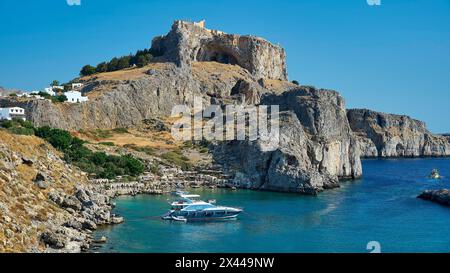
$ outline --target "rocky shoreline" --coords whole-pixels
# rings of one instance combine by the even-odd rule
[[[45,253],[77,253],[91,251],[93,246],[106,242],[107,238],[94,239],[93,233],[99,226],[121,224],[126,220],[122,217],[111,213],[115,206],[113,199],[117,197],[126,195],[133,196],[140,194],[166,194],[178,188],[203,188],[230,187],[229,180],[219,171],[209,169],[201,172],[193,171],[186,171],[173,167],[168,167],[163,170],[164,175],[160,176],[147,172],[134,181],[123,181],[120,177],[114,180],[102,179],[94,179],[89,181],[89,185],[77,186],[74,194],[70,195],[60,191],[51,191],[48,198],[71,215],[63,219],[51,220],[47,223],[47,230],[41,234],[40,241],[46,245]]]

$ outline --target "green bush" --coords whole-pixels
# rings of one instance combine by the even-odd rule
[[[64,157],[66,161],[75,165],[84,171],[94,175],[95,177],[112,179],[120,175],[139,176],[144,170],[144,166],[140,160],[136,159],[130,155],[118,156],[108,155],[103,152],[93,152],[84,146],[84,141],[78,138],[71,136],[69,132],[63,130],[46,127],[42,127],[37,129],[36,130],[36,135],[46,140],[56,148],[64,152]]]
[[[116,145],[112,142],[99,142],[98,144],[106,146],[114,146]]]
[[[87,76],[96,73],[110,72],[128,68],[133,66],[142,67],[148,65],[152,60],[154,56],[161,55],[157,52],[153,52],[149,49],[142,50],[138,50],[134,55],[132,54],[119,57],[114,57],[108,62],[103,62],[99,63],[96,67],[89,65],[84,66],[81,70],[80,73],[81,76]]]
[[[15,134],[28,135],[34,135],[43,139],[50,143],[53,147],[64,153],[64,158],[67,162],[79,167],[82,170],[93,175],[98,178],[105,178],[112,179],[120,175],[135,177],[143,173],[144,169],[143,163],[131,155],[125,155],[119,156],[109,155],[103,152],[94,152],[84,146],[84,141],[78,138],[74,137],[67,131],[46,126],[35,128],[31,122],[20,120],[5,120],[0,122],[0,126]]]
[[[118,127],[120,128],[116,128],[112,130],[113,132],[122,134],[125,133],[129,133],[127,129],[122,127]]]
[[[0,127],[7,129],[9,132],[14,134],[21,135],[33,135],[35,134],[35,130],[32,123],[28,121],[25,121],[21,119],[15,119],[13,120],[4,120],[0,121]]]
[[[52,102],[57,103],[64,102],[68,100],[66,96],[64,95],[57,95],[59,96],[54,96],[51,98]]]
[[[190,163],[188,158],[184,156],[180,150],[175,150],[162,154],[162,156],[161,157],[166,160],[180,167],[181,167],[182,170],[188,170],[192,168],[192,164]]]
[[[10,132],[14,134],[21,135],[34,135],[34,130],[32,129],[21,127],[13,127],[9,129]]]
[[[96,73],[96,68],[90,65],[86,65],[81,69],[80,74],[82,76],[88,76],[93,74]]]
[[[110,131],[108,130],[104,130],[98,129],[96,130],[95,130],[91,132],[95,137],[100,139],[104,139],[112,137],[112,135]]]

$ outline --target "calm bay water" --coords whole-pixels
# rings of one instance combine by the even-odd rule
[[[401,159],[397,160],[363,160],[364,179],[353,182],[347,182],[339,189],[327,191],[316,197],[279,193],[242,190],[235,191],[225,190],[201,190],[195,192],[202,195],[202,199],[217,199],[218,204],[245,208],[244,213],[236,220],[217,222],[195,223],[185,223],[164,221],[159,218],[169,209],[168,200],[171,196],[153,196],[121,197],[116,200],[117,206],[115,212],[125,217],[126,222],[121,225],[107,227],[96,232],[95,236],[106,236],[109,241],[97,251],[104,252],[166,252],[170,253],[189,252],[335,252],[368,252],[366,248],[368,241],[379,241],[383,252],[450,252],[450,208],[415,198],[425,189],[450,188],[450,159]],[[427,176],[433,168],[438,168],[445,177],[440,181],[429,180]]]

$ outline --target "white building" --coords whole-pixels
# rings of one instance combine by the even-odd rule
[[[88,97],[82,96],[82,93],[78,91],[69,91],[64,93],[64,95],[67,97],[67,101],[70,103],[79,103],[83,102],[88,101]]]
[[[25,115],[25,111],[23,108],[17,107],[10,107],[8,108],[0,108],[0,120],[4,119],[5,120],[19,119],[26,120]]]
[[[82,88],[83,86],[83,84],[81,83],[72,83],[72,89],[74,90],[78,90]]]
[[[18,97],[22,97],[29,98],[32,96],[28,93],[20,93],[22,94],[17,94]]]
[[[57,94],[53,91],[53,87],[47,87],[49,88],[45,88],[44,91],[46,93],[52,96],[54,96]]]
[[[63,91],[64,90],[64,86],[53,86],[51,87],[53,91],[55,89]]]

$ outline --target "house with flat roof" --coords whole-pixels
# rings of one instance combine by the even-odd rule
[[[26,120],[25,111],[23,108],[17,107],[9,107],[7,108],[0,108],[0,120],[8,120],[19,119]]]
[[[57,92],[53,91],[53,87],[49,87],[44,89],[44,93],[46,93],[50,95],[50,96],[54,96],[57,94],[55,93]]]
[[[74,90],[66,92],[64,94],[67,98],[67,102],[72,103],[79,103],[88,101],[88,97],[84,96],[82,96],[82,93],[78,91],[72,91]]]
[[[72,83],[72,90],[79,90],[83,87],[83,83]]]

